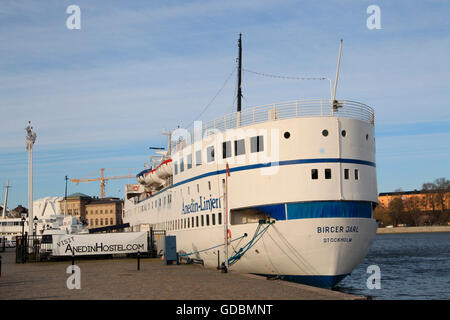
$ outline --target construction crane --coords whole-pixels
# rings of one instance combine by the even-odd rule
[[[98,170],[83,178],[77,179],[71,179],[71,181],[76,183],[78,185],[79,182],[85,182],[100,181],[100,191],[101,189],[100,196],[101,198],[105,198],[105,189],[106,181],[110,180],[121,179],[131,178],[135,178],[135,175],[130,174],[125,176],[118,176],[106,177],[104,176],[104,172],[105,168],[100,168],[102,169]],[[93,178],[85,179],[88,177],[98,172],[99,170],[100,172],[100,178]]]

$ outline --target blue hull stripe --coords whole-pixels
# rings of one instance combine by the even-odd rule
[[[319,158],[315,159],[304,159],[288,160],[276,162],[272,162],[257,164],[247,165],[238,167],[230,168],[230,172],[235,172],[256,169],[269,167],[274,166],[294,165],[299,164],[324,163],[350,163],[355,164],[366,165],[376,167],[376,164],[373,162],[362,160],[357,159],[335,158]],[[172,187],[174,187],[200,179],[211,176],[225,174],[227,170],[223,169],[206,173],[175,183]]]
[[[332,288],[341,281],[348,275],[346,274],[342,275],[313,275],[309,276],[303,275],[284,275],[278,276],[283,280],[299,283],[312,286],[324,288]],[[269,275],[259,274],[260,275],[270,277],[274,275]]]
[[[294,219],[326,218],[372,218],[372,205],[370,202],[354,201],[318,201],[316,202],[288,203],[287,206],[287,216],[289,220]]]
[[[277,220],[284,220],[320,218],[372,218],[372,206],[371,202],[363,201],[312,201],[308,202],[288,203],[266,205],[252,207],[248,209],[255,209],[267,214]]]

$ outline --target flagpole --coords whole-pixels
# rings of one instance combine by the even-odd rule
[[[228,206],[228,178],[230,175],[229,166],[227,162],[226,165],[226,174],[225,195],[225,207],[224,228],[224,241],[225,257],[224,268],[223,272],[227,272],[229,266],[228,262],[229,256],[228,250],[229,242],[229,231],[228,222],[229,218],[228,211],[229,211]]]

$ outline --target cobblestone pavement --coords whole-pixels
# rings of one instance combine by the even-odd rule
[[[318,300],[340,300],[357,299],[361,297],[346,294],[329,290],[311,287],[279,280],[267,280],[261,277],[233,272],[224,274],[214,269],[207,269],[198,265],[166,265],[159,259],[141,259],[141,269],[137,272],[137,260],[133,259],[80,260],[74,262],[81,270],[81,289],[68,289],[66,283],[71,274],[66,273],[67,267],[71,265],[71,261],[46,262],[15,264],[15,251],[11,249],[0,254],[2,258],[2,271],[0,279],[0,299],[62,299],[69,300],[86,299],[91,300],[108,299],[135,300],[139,299],[164,300]]]

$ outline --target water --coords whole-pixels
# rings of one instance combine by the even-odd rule
[[[371,249],[364,261],[347,277],[339,283],[335,290],[348,293],[373,297],[378,300],[411,300],[415,299],[430,300],[450,299],[450,232],[443,233],[395,234],[381,234],[376,236]],[[369,265],[378,265],[381,272],[381,289],[367,289],[366,281],[373,274],[366,271]]]

